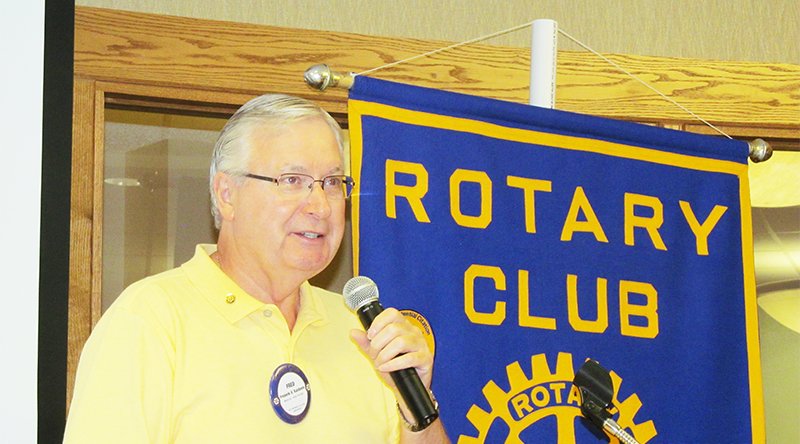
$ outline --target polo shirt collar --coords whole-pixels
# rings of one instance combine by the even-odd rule
[[[181,267],[206,301],[230,323],[233,324],[248,316],[253,312],[263,310],[268,306],[274,307],[274,304],[266,304],[254,298],[245,291],[220,269],[210,257],[218,248],[213,244],[197,244],[193,258],[185,263]],[[300,308],[296,325],[307,325],[313,322],[327,320],[325,307],[307,280],[300,286]]]

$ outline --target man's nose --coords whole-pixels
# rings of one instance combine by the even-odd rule
[[[322,218],[328,217],[331,212],[331,207],[326,192],[322,187],[322,181],[320,180],[311,183],[311,188],[309,196],[308,196],[306,208],[309,213],[314,214]]]

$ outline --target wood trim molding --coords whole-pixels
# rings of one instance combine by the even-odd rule
[[[95,81],[76,79],[73,88],[73,131],[72,176],[70,222],[70,255],[67,363],[67,405],[69,405],[74,385],[74,377],[80,352],[91,331],[92,323],[92,259],[94,224],[93,191],[94,185],[93,176],[85,174],[94,170],[94,141]]]
[[[301,75],[311,64],[324,63],[341,72],[359,72],[445,46],[451,42],[380,37],[205,20],[81,7],[75,8],[75,75],[100,80],[161,87],[165,86],[247,96],[276,91],[308,97],[336,113],[346,113],[346,92],[332,89],[321,94],[305,86]],[[717,61],[610,54],[606,56],[713,124],[790,127],[800,135],[800,65]],[[374,73],[377,78],[524,103],[528,101],[529,49],[472,44]],[[648,122],[696,123],[693,117],[590,53],[559,51],[557,74],[557,108],[607,117]]]
[[[103,200],[105,156],[104,152],[105,122],[105,91],[96,86],[94,91],[93,140],[91,148],[94,158],[92,173],[85,176],[92,178],[92,206],[93,220],[91,270],[92,275],[91,284],[91,326],[93,330],[102,313],[102,271],[103,263],[102,246],[103,224]]]

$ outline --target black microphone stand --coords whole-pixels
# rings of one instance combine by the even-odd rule
[[[578,389],[581,396],[581,413],[596,426],[617,438],[624,444],[640,444],[636,440],[614,421],[608,411],[612,403],[613,395],[613,385],[609,372],[601,366],[598,362],[588,358],[575,376],[573,383]]]

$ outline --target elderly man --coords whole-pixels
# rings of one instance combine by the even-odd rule
[[[99,322],[83,350],[64,442],[77,443],[277,443],[312,442],[317,443],[448,442],[440,420],[420,431],[404,418],[412,418],[387,372],[415,367],[424,385],[430,388],[433,358],[421,333],[396,310],[387,308],[364,333],[355,317],[345,306],[341,296],[309,285],[308,280],[328,266],[340,245],[344,230],[345,204],[354,182],[344,175],[340,127],[325,111],[305,100],[282,95],[265,95],[249,101],[231,118],[219,136],[212,161],[210,183],[213,213],[219,232],[218,245],[198,245],[195,256],[180,267],[145,279],[127,288]]]

